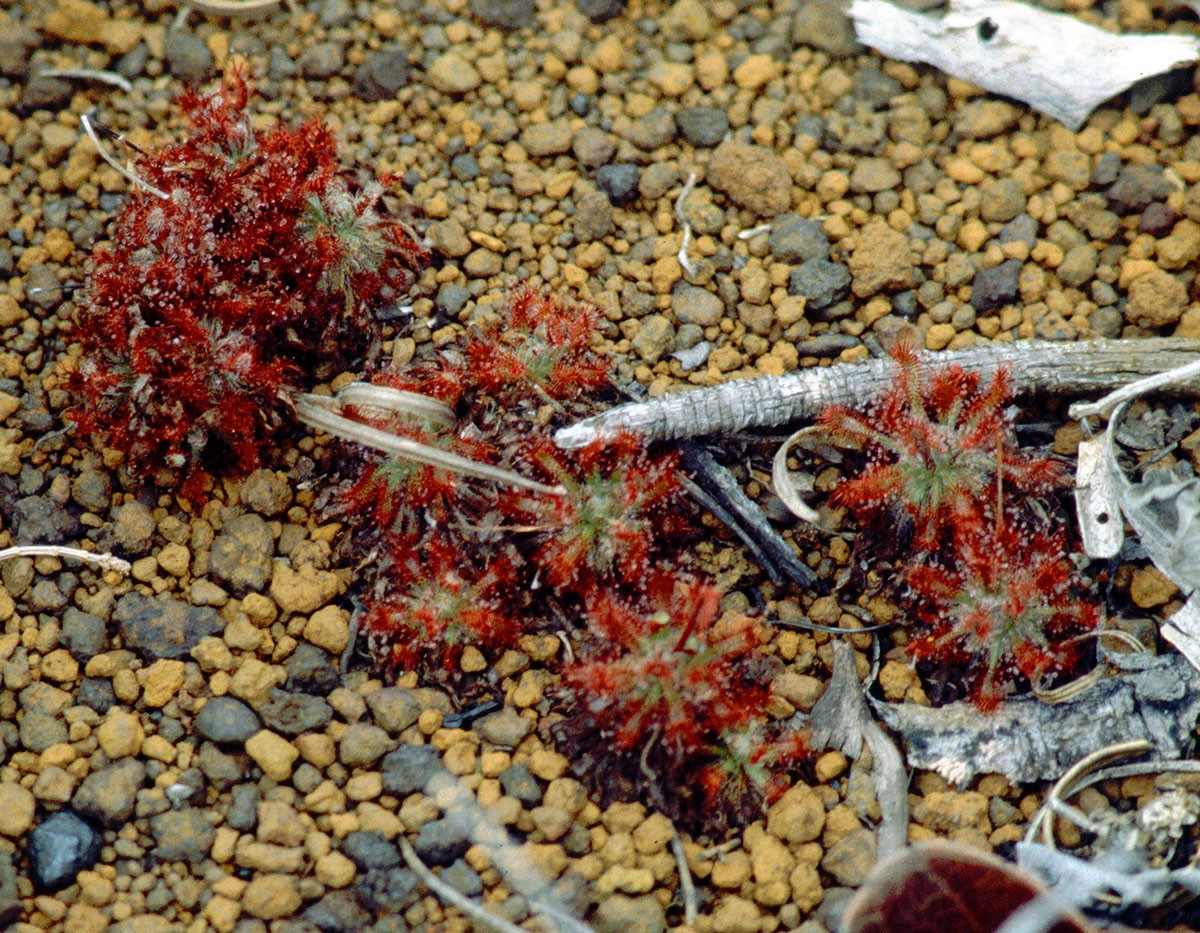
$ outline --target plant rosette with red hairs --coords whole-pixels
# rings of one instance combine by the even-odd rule
[[[112,225],[111,243],[95,250],[73,336],[84,352],[69,384],[79,401],[68,415],[82,431],[121,453],[132,481],[176,488],[192,503],[202,500],[216,464],[242,475],[270,460],[272,441],[290,422],[291,396],[317,379],[356,364],[379,337],[378,309],[404,300],[429,256],[402,218],[385,207],[383,185],[373,177],[362,177],[340,162],[333,133],[319,120],[254,132],[247,109],[251,91],[243,65],[233,65],[216,90],[204,96],[188,91],[177,102],[192,126],[185,139],[152,152],[134,152],[132,177],[138,181]]]
[[[1076,673],[1083,657],[1078,638],[1098,626],[1101,614],[1075,569],[1061,510],[1049,497],[1064,488],[1068,474],[1058,462],[1020,450],[1012,423],[1008,374],[1000,369],[986,385],[980,375],[957,367],[922,364],[912,335],[902,335],[891,350],[898,367],[894,384],[864,412],[831,405],[818,420],[830,438],[858,445],[865,463],[857,474],[851,468],[832,493],[831,502],[847,509],[869,535],[863,551],[890,566],[906,543],[909,553],[886,577],[912,631],[908,649],[912,656],[963,670],[970,695],[981,708],[992,708],[1012,690],[1036,688],[1047,676]]]

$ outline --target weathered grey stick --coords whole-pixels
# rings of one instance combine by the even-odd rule
[[[554,438],[561,448],[574,449],[612,433],[627,431],[662,440],[735,432],[754,427],[770,427],[813,417],[829,404],[865,405],[892,381],[897,365],[889,358],[854,364],[808,369],[784,376],[738,380],[712,387],[678,392],[657,399],[623,405],[559,430]],[[1147,338],[1143,339],[1075,342],[1023,341],[921,355],[928,365],[954,364],[988,375],[1006,366],[1016,393],[1074,394],[1110,390],[1133,379],[1154,374],[1200,359],[1200,339]]]

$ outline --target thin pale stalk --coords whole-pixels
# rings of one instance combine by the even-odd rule
[[[561,495],[564,491],[561,486],[553,487],[531,480],[513,471],[476,461],[348,419],[330,409],[340,404],[330,398],[306,394],[297,397],[295,404],[296,417],[304,424],[396,457],[441,468],[467,476],[525,489],[547,495]]]
[[[162,199],[169,199],[168,193],[152,185],[139,177],[123,165],[105,149],[100,140],[88,115],[83,113],[80,118],[85,132],[96,148],[101,158],[134,185]]]
[[[87,80],[100,82],[114,86],[127,93],[133,92],[133,85],[125,78],[117,72],[106,70],[78,67],[41,69],[38,73],[38,77],[64,79]]]
[[[123,574],[129,574],[132,568],[129,562],[110,553],[97,553],[71,547],[52,545],[19,545],[0,550],[0,561],[25,557],[32,558],[46,556],[71,559],[94,565],[105,570],[115,570]]]
[[[619,432],[634,432],[653,441],[734,433],[750,428],[767,428],[814,417],[830,404],[854,407],[865,405],[892,384],[898,367],[892,359],[876,359],[858,363],[808,369],[784,376],[737,380],[712,387],[682,391],[644,402],[623,405],[559,430],[554,438],[561,448],[574,449]],[[1200,339],[1148,338],[1067,343],[1036,341],[994,344],[962,350],[920,354],[922,368],[954,364],[989,377],[1002,367],[1008,370],[1014,393],[1072,394],[1111,390],[1130,381],[1194,362],[1200,357]],[[1195,379],[1187,387],[1195,391]]]

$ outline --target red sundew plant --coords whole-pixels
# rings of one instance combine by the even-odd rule
[[[718,619],[721,592],[710,586],[672,576],[660,576],[650,585],[656,605],[645,613],[606,592],[589,607],[588,622],[594,638],[579,661],[566,667],[557,692],[567,705],[568,715],[555,729],[560,742],[582,754],[586,772],[607,799],[621,796],[633,774],[647,780],[642,789],[659,806],[674,817],[694,820],[700,811],[704,825],[717,826],[744,819],[774,794],[774,785],[799,764],[805,749],[803,734],[778,728],[769,736],[764,728],[772,667],[762,648],[766,632],[745,615]],[[602,758],[594,750],[607,749]]]
[[[1072,670],[1079,661],[1078,636],[1093,630],[1101,620],[1098,607],[1086,597],[1068,555],[1069,549],[1064,535],[1048,531],[1030,531],[1011,525],[973,541],[954,565],[942,566],[927,563],[908,566],[904,574],[910,603],[929,633],[909,643],[913,656],[966,666],[971,674],[973,700],[983,709],[994,708],[1018,678],[1035,685],[1048,675]]]
[[[510,401],[528,397],[532,393],[552,399],[564,399],[595,392],[604,386],[608,377],[608,363],[590,350],[599,314],[598,309],[588,304],[568,302],[537,289],[522,285],[511,293],[503,326],[482,328],[466,343],[467,373],[476,386],[498,399]]]
[[[316,375],[349,362],[380,335],[375,312],[386,303],[402,300],[429,257],[402,221],[384,208],[382,186],[373,179],[359,184],[340,163],[331,131],[317,120],[255,132],[246,113],[250,90],[243,68],[233,67],[213,94],[185,93],[178,102],[193,127],[184,141],[134,156],[135,173],[150,187],[131,191],[112,228],[112,245],[95,251],[75,335],[85,354],[70,383],[80,401],[69,415],[82,429],[123,453],[132,478],[169,486],[181,486],[186,499],[198,499],[216,462],[243,473],[263,463],[269,438],[288,420],[290,395]]]
[[[1024,454],[1017,447],[1006,407],[1011,397],[1007,373],[1001,369],[985,387],[979,375],[954,366],[922,370],[913,338],[900,338],[892,352],[899,367],[895,383],[879,402],[864,413],[832,405],[820,415],[820,423],[834,436],[861,443],[867,451],[868,465],[861,475],[842,481],[834,492],[834,502],[848,508],[864,527],[894,533],[897,520],[912,527],[914,547],[923,550],[953,549],[1001,515],[1016,494],[1041,495],[1062,487],[1067,479],[1064,469],[1053,461]]]
[[[562,496],[513,495],[504,499],[503,508],[514,521],[539,529],[533,560],[552,586],[583,593],[596,586],[611,582],[638,583],[650,574],[652,556],[680,525],[672,509],[681,492],[678,458],[672,455],[650,455],[637,437],[627,434],[589,445],[566,456],[547,440],[528,449],[527,458],[541,467],[546,476],[565,490]]]

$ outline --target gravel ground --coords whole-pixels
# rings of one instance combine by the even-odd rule
[[[934,350],[992,340],[1200,334],[1194,267],[1200,241],[1200,95],[1186,88],[1139,114],[1110,105],[1077,133],[926,69],[886,62],[856,46],[838,3],[825,0],[576,0],[320,0],[238,17],[177,16],[174,2],[24,1],[0,11],[0,326],[0,543],[90,541],[134,560],[130,578],[42,558],[0,566],[0,914],[18,930],[196,931],[468,929],[402,862],[400,836],[448,881],[510,920],[525,922],[531,905],[499,871],[506,856],[473,841],[450,813],[473,805],[524,840],[514,852],[602,931],[656,931],[683,923],[670,823],[636,803],[599,808],[536,729],[556,640],[532,639],[498,663],[505,708],[469,725],[454,722],[451,698],[408,677],[394,685],[337,664],[350,638],[346,571],[330,561],[336,532],[312,510],[324,446],[304,439],[285,452],[280,469],[227,484],[200,513],[130,487],[106,457],[62,433],[64,330],[92,243],[102,237],[127,185],[79,134],[80,115],[91,109],[140,146],[171,138],[173,95],[241,54],[257,79],[262,121],[321,113],[337,127],[349,158],[400,176],[441,259],[421,280],[411,319],[384,347],[401,363],[452,340],[524,277],[599,303],[618,372],[652,392],[867,356],[871,340],[908,321]],[[799,784],[739,838],[684,843],[699,893],[698,932],[825,931],[874,862],[877,811],[868,764],[831,751],[816,759],[814,786]],[[911,784],[912,840],[942,835],[992,849],[1020,838],[1044,791],[989,776],[958,792],[934,774],[918,773]],[[782,632],[774,645],[786,668],[775,683],[777,715],[810,709],[825,687],[828,637]],[[1150,569],[1122,568],[1115,589],[1144,611],[1169,613],[1178,603],[1173,587]],[[825,624],[862,625],[831,597],[771,593],[770,608]],[[1062,5],[1108,27],[1147,28],[1150,3],[1067,0]],[[131,93],[93,82],[36,77],[42,67],[112,68],[133,83]],[[881,682],[888,698],[921,700],[923,687],[899,656],[885,660]],[[686,204],[694,271],[681,268],[675,202],[692,172],[698,181]],[[728,583],[749,573],[740,550],[717,542],[706,557]],[[847,563],[850,551],[840,540],[804,555],[826,574]],[[1102,789],[1115,798],[1147,794],[1144,779]],[[90,867],[54,862],[71,841]],[[1079,432],[1061,431],[1058,445],[1068,453]]]

